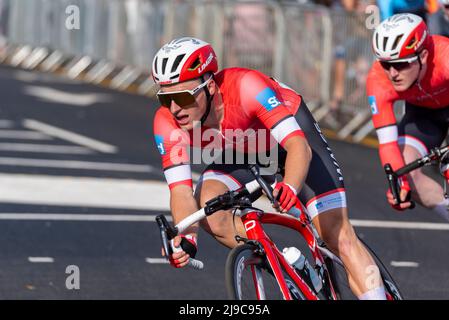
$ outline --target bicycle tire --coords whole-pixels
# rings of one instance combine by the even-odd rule
[[[254,267],[261,271],[264,280],[265,292],[267,300],[283,299],[280,289],[265,256],[258,254],[256,246],[249,244],[243,244],[232,249],[228,255],[225,267],[225,281],[228,298],[234,300],[256,300],[257,298],[255,286],[252,279],[252,275],[246,271],[252,272],[248,268]],[[296,300],[305,300],[305,296],[301,292],[292,279],[284,271],[284,276],[291,293],[292,298]],[[267,291],[266,280],[270,280],[270,286]],[[245,285],[248,280],[252,285]]]
[[[348,279],[346,271],[343,265],[339,262],[326,257],[325,262],[327,267],[338,298],[341,300],[356,300],[359,299],[355,296],[350,288]],[[363,240],[359,238],[359,239],[369,252],[375,261],[379,269],[386,292],[388,292],[394,300],[403,300],[403,296],[396,283],[392,277],[388,270],[380,259],[375,253]]]

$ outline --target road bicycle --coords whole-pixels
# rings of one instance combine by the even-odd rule
[[[404,175],[409,173],[412,171],[425,166],[438,164],[440,173],[445,178],[443,183],[444,187],[444,194],[445,198],[448,198],[447,189],[447,185],[449,181],[449,175],[445,176],[446,167],[445,167],[448,163],[449,150],[449,146],[445,146],[438,148],[438,147],[431,149],[429,153],[423,157],[416,160],[394,171],[389,163],[385,164],[384,169],[387,176],[388,183],[394,199],[399,204],[403,202],[400,198],[400,187],[399,178]],[[412,209],[415,207],[415,203],[411,201],[412,205],[408,208]]]
[[[252,206],[250,195],[262,189],[272,204],[276,202],[272,194],[272,187],[261,177],[258,165],[248,165],[255,179],[239,189],[227,192],[208,201],[204,207],[186,218],[173,227],[167,221],[164,215],[157,216],[156,220],[159,227],[163,247],[166,252],[172,252],[173,248],[169,241],[193,224],[218,211],[232,209],[233,214],[240,217],[246,230],[246,238],[236,235],[235,238],[239,244],[229,252],[225,267],[225,279],[227,292],[229,299],[246,300],[284,299],[289,300],[323,300],[356,299],[349,288],[348,279],[342,261],[327,248],[324,242],[320,239],[316,230],[306,213],[305,207],[301,204],[296,207],[287,214],[269,213]],[[288,263],[285,257],[268,234],[264,227],[271,224],[294,230],[301,236],[297,240],[304,240],[312,259],[306,258],[304,269],[300,270]],[[369,247],[365,244],[378,265],[388,300],[401,300],[402,296],[395,282],[380,260]],[[189,264],[195,268],[201,269],[204,265],[200,260],[190,259]]]

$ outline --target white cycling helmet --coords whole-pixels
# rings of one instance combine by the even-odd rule
[[[188,37],[183,37],[171,41],[163,46],[157,53],[153,60],[152,67],[152,75],[155,82],[160,85],[176,83],[200,77],[208,72],[217,72],[218,68],[217,58],[212,46],[208,43],[199,39]]]
[[[429,33],[426,25],[422,18],[416,15],[408,13],[403,13],[394,15],[383,21],[377,27],[373,35],[372,42],[373,50],[378,60],[383,61],[390,61],[394,62],[409,61],[410,58],[416,56],[423,48],[427,47],[429,37]]]
[[[449,5],[449,0],[440,0],[440,3],[443,5]]]

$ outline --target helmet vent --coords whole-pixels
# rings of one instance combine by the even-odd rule
[[[403,38],[404,34],[400,34],[402,35],[397,36],[395,42],[393,44],[392,50],[395,50],[399,43],[402,38]]]
[[[388,41],[388,37],[384,37],[383,40],[383,51],[386,51],[386,46]]]
[[[194,61],[189,68],[190,71],[192,71],[196,69],[201,65],[201,60],[200,62],[199,56],[198,58],[194,60]]]
[[[183,55],[178,55],[175,60],[173,64],[170,73],[175,72],[179,65],[181,61],[185,56],[185,54],[181,54]]]
[[[156,57],[154,64],[154,70],[157,75],[158,72],[157,66],[158,64],[158,57]]]
[[[418,41],[418,37],[415,35],[416,36],[412,38],[406,47],[407,49],[411,49]]]
[[[167,65],[168,58],[164,58],[162,62],[162,74],[165,74],[166,65]]]

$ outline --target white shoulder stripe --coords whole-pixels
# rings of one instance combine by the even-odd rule
[[[282,121],[272,129],[271,130],[271,134],[279,144],[282,140],[288,135],[293,132],[301,129],[296,120],[293,116]]]
[[[396,125],[392,125],[390,126],[384,127],[376,130],[376,131],[378,138],[380,144],[384,144],[397,141],[398,139],[398,129]]]
[[[164,171],[164,174],[168,184],[170,184],[185,180],[192,179],[191,169],[190,165],[179,165],[181,166],[176,166],[172,168],[170,168]]]

